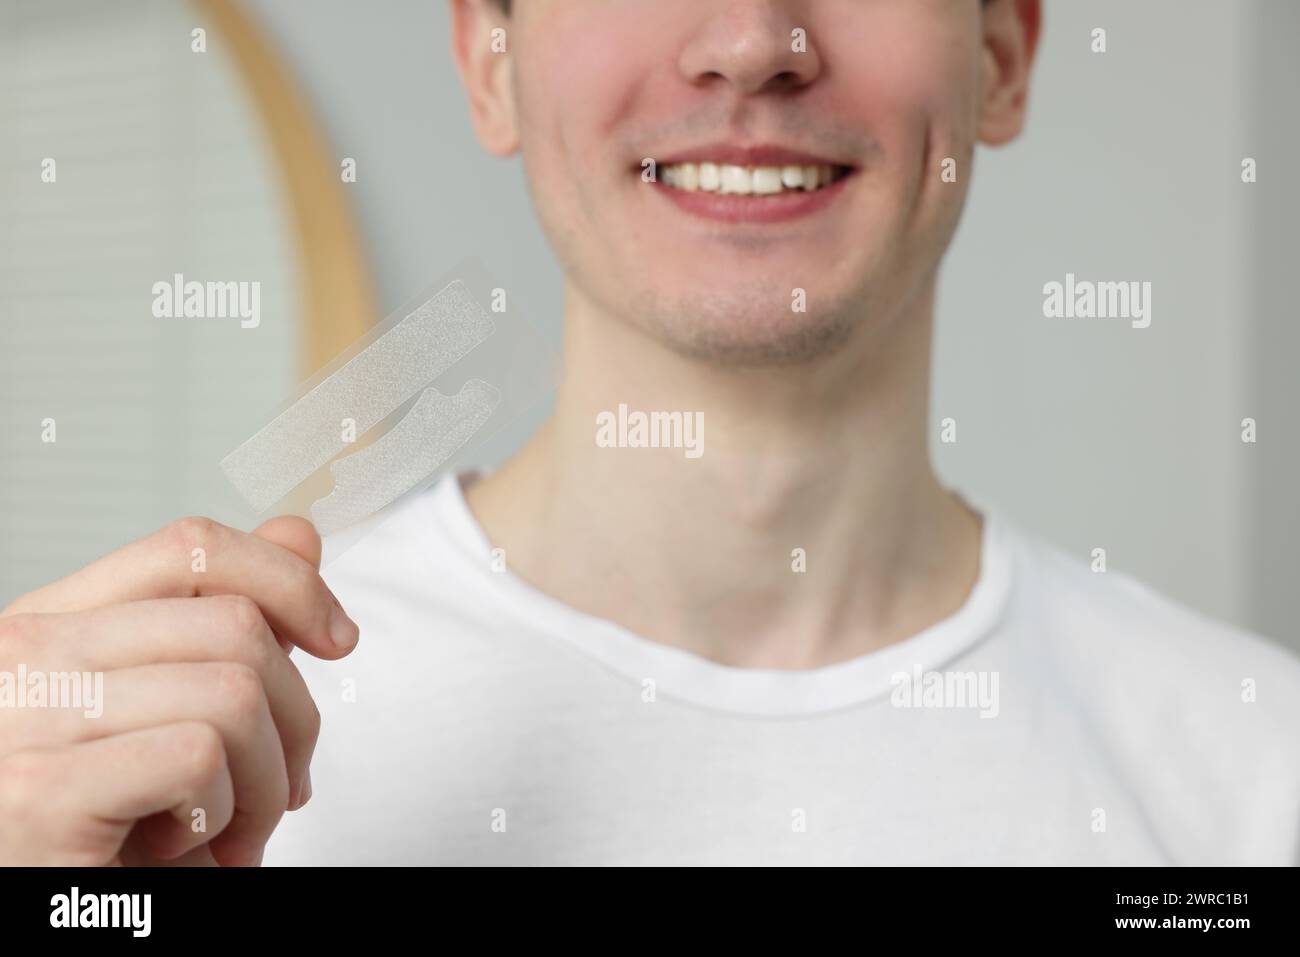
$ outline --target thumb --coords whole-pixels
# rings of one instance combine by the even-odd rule
[[[251,534],[284,548],[319,569],[322,553],[322,544],[320,536],[310,522],[298,516],[286,515],[270,519],[258,526]],[[292,652],[293,646],[291,642],[277,635],[277,640],[283,650],[288,654]],[[334,598],[336,606],[338,601]]]
[[[297,516],[287,515],[269,519],[256,528],[252,534],[267,541],[280,546],[292,552],[315,567],[319,569],[322,552],[322,542],[313,525],[305,519]]]

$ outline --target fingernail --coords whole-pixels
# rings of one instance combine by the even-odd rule
[[[331,639],[338,648],[350,648],[357,642],[359,635],[359,630],[357,626],[346,614],[340,606],[336,605],[331,611],[329,630]]]
[[[305,805],[310,799],[312,795],[312,787],[310,770],[308,770],[305,777],[301,795],[301,805]]]

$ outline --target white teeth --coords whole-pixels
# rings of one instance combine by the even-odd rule
[[[661,167],[659,179],[667,186],[688,191],[699,191],[738,195],[773,195],[788,191],[802,190],[810,192],[831,184],[836,179],[834,166],[826,165],[767,167],[746,167],[705,162],[673,164]]]
[[[752,178],[755,193],[769,195],[781,192],[783,188],[781,173],[780,169],[770,168],[758,168],[753,171]]]
[[[745,195],[753,192],[753,184],[752,175],[749,169],[732,165],[721,165],[720,170],[721,183],[720,191],[725,194],[736,194]]]

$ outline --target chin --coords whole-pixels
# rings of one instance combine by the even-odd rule
[[[635,320],[642,330],[676,353],[716,365],[736,367],[785,366],[814,361],[835,353],[849,341],[856,324],[849,311],[797,313],[789,309],[776,313],[766,306],[760,311],[721,299],[706,300],[694,299],[678,310],[641,315]]]

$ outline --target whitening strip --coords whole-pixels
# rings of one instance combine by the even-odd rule
[[[401,500],[419,495],[447,471],[489,466],[509,456],[543,419],[558,378],[558,358],[548,337],[530,323],[511,292],[468,259],[376,326],[304,385],[283,409],[219,464],[256,515],[277,504],[301,514],[310,504],[310,515],[326,540],[323,568],[400,510]]]
[[[461,281],[454,281],[416,308],[221,461],[223,471],[254,510],[263,512],[346,448],[346,434],[361,435],[388,416],[430,382],[466,356],[494,332],[494,323]]]
[[[320,535],[329,535],[365,518],[399,498],[441,465],[485,424],[501,401],[501,391],[480,379],[470,379],[455,396],[447,396],[429,387],[403,419],[370,446],[334,462],[329,469],[336,483],[331,493],[311,506],[312,519]]]

